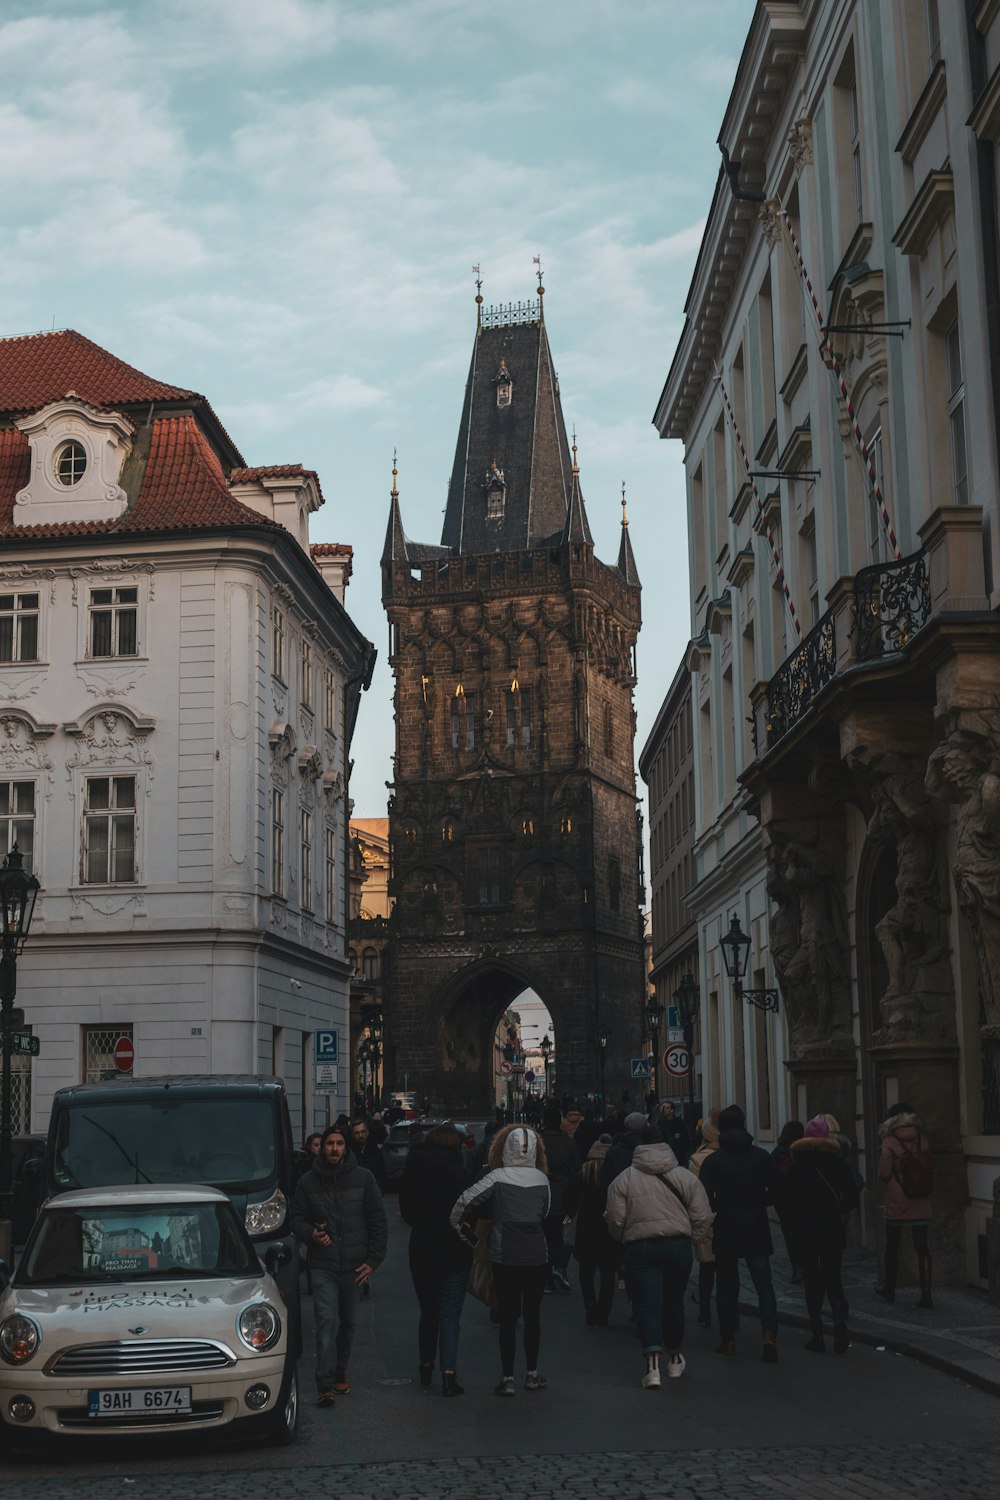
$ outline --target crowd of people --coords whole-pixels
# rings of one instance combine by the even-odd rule
[[[617,1285],[624,1284],[643,1359],[641,1386],[650,1390],[684,1374],[685,1295],[696,1263],[698,1323],[712,1327],[714,1297],[721,1357],[736,1355],[742,1264],[756,1292],[763,1363],[778,1362],[778,1312],[771,1272],[773,1207],[796,1281],[803,1285],[811,1328],[806,1350],[825,1353],[824,1304],[830,1305],[833,1353],[844,1355],[850,1343],[842,1267],[848,1223],[863,1187],[852,1143],[829,1113],[786,1124],[772,1152],[755,1144],[739,1105],[710,1111],[692,1134],[670,1100],[644,1111],[594,1113],[549,1101],[538,1124],[491,1122],[470,1154],[465,1127],[449,1121],[418,1133],[409,1150],[399,1192],[399,1213],[410,1228],[409,1267],[418,1306],[418,1362],[421,1387],[431,1389],[437,1365],[446,1398],[464,1394],[457,1373],[461,1313],[468,1292],[489,1303],[498,1332],[501,1398],[516,1395],[515,1366],[520,1327],[527,1392],[548,1386],[539,1364],[545,1294],[572,1295],[569,1264],[575,1258],[586,1324],[607,1328]],[[325,1407],[350,1390],[348,1367],[358,1304],[386,1253],[387,1229],[379,1138],[384,1122],[341,1121],[306,1141],[309,1165],[297,1185],[292,1212],[293,1231],[307,1248],[316,1323],[317,1402]],[[884,1274],[874,1291],[894,1302],[903,1229],[909,1225],[919,1269],[919,1309],[932,1307],[928,1229],[932,1216],[933,1160],[923,1121],[908,1105],[897,1104],[880,1128],[879,1174],[885,1220]]]

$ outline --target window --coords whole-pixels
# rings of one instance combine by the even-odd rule
[[[526,746],[531,744],[532,721],[531,716],[531,689],[523,688],[520,693],[521,703],[521,744]]]
[[[621,875],[620,860],[616,857],[609,857],[608,864],[609,903],[612,912],[616,913],[620,911]]]
[[[0,663],[33,662],[38,660],[38,633],[39,593],[9,594],[0,594]]]
[[[457,751],[460,747],[461,717],[461,701],[458,697],[450,699],[451,707],[451,738],[452,748]]]
[[[567,815],[562,817],[560,821],[560,832],[564,835],[569,835],[572,831],[572,821],[571,817]]]
[[[284,796],[281,790],[272,787],[271,796],[271,882],[272,894],[279,896],[284,895]]]
[[[32,873],[34,838],[36,789],[33,781],[0,782],[0,854],[5,855],[16,845],[22,856],[24,871]]]
[[[495,847],[485,847],[478,850],[479,905],[498,905],[502,899],[501,890],[501,850]]]
[[[331,670],[327,669],[324,674],[324,710],[323,723],[325,731],[332,734],[336,732],[336,712],[337,698],[335,673]]]
[[[855,222],[861,223],[863,215],[862,169],[861,156],[860,125],[857,84],[857,77],[853,74],[848,85],[849,111],[849,122],[851,141],[852,173],[854,200]]]
[[[605,755],[609,757],[613,756],[614,748],[613,719],[611,704],[605,703],[603,713],[603,728],[604,750]]]
[[[93,588],[90,594],[90,653],[92,658],[107,658],[136,656],[137,650],[138,591],[136,587]]]
[[[508,690],[505,695],[506,703],[506,743],[508,747],[515,745],[517,736],[516,712],[517,704],[517,692]]]
[[[58,480],[63,486],[72,487],[82,479],[87,467],[87,454],[82,444],[77,441],[70,441],[60,446],[55,455],[55,472]]]
[[[272,604],[271,615],[272,639],[272,674],[284,682],[285,676],[285,620],[283,610],[276,604]]]
[[[300,659],[300,703],[303,708],[311,711],[313,707],[313,666],[311,644],[303,637],[301,642]]]
[[[83,1082],[96,1083],[119,1077],[120,1073],[115,1064],[114,1055],[115,1044],[122,1038],[133,1040],[133,1023],[121,1023],[113,1027],[101,1026],[83,1026]]]
[[[475,715],[475,695],[465,695],[465,749],[474,749],[476,742]]]
[[[926,0],[926,9],[928,44],[928,59],[930,68],[934,68],[941,57],[941,42],[938,0]]]
[[[964,419],[964,377],[959,329],[957,320],[946,335],[948,391],[948,410],[950,430],[952,467],[955,503],[961,505],[968,504],[969,498],[966,434]]]
[[[450,820],[446,820],[441,824],[440,831],[440,839],[442,844],[447,844],[453,842],[454,827]]]
[[[369,947],[364,949],[362,957],[362,973],[365,980],[374,981],[378,979],[380,970],[379,955],[376,949]]]
[[[83,883],[105,884],[131,882],[136,879],[136,776],[87,777],[85,788],[83,870]]]
[[[300,808],[299,817],[300,868],[300,905],[305,910],[311,910],[313,905],[313,876],[312,859],[313,821],[312,812]]]
[[[325,882],[325,919],[328,924],[335,924],[337,920],[336,899],[336,874],[337,836],[335,828],[327,826],[324,832]]]

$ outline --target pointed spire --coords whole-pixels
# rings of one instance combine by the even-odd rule
[[[394,448],[392,478],[392,487],[390,497],[390,511],[381,561],[383,566],[396,561],[408,561],[407,546],[400,513],[397,481],[398,475],[396,451]]]
[[[629,524],[627,513],[626,487],[623,480],[621,505],[622,509],[622,534],[617,564],[617,568],[626,584],[639,587],[640,583],[629,533]]]
[[[573,457],[571,491],[562,538],[563,544],[583,544],[594,545],[588,522],[580,485],[580,473],[577,457],[578,453],[575,428],[573,432],[572,453]]]
[[[543,277],[540,254],[533,257],[533,263],[537,266],[538,294],[539,323],[544,323],[544,299],[545,289],[543,283]]]
[[[477,263],[472,269],[476,279],[477,294],[475,300],[477,307],[477,332],[481,329],[482,323],[482,315],[483,299],[481,291],[482,285],[482,280],[480,272],[480,265]]]

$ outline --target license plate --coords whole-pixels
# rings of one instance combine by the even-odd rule
[[[191,1387],[173,1388],[93,1389],[88,1391],[88,1414],[92,1417],[112,1417],[152,1413],[189,1412],[191,1408]]]

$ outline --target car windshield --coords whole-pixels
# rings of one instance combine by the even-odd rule
[[[390,1143],[396,1144],[409,1141],[411,1136],[412,1128],[409,1124],[405,1125],[397,1124],[391,1127],[388,1139]]]
[[[55,1204],[43,1210],[32,1233],[17,1273],[18,1284],[34,1286],[221,1276],[257,1275],[260,1266],[229,1202],[223,1202],[62,1208]]]
[[[129,1098],[76,1103],[60,1112],[55,1143],[54,1176],[56,1190],[144,1183],[191,1183],[218,1186],[231,1191],[248,1190],[276,1179],[277,1115],[270,1100],[259,1098],[197,1098],[176,1094],[141,1100]]]

